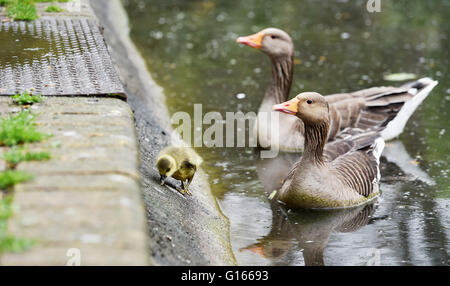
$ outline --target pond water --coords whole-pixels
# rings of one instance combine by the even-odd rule
[[[129,0],[124,2],[130,17],[132,37],[148,64],[148,68],[156,81],[163,87],[170,112],[184,111],[193,115],[193,104],[202,103],[203,112],[216,111],[225,116],[225,112],[256,112],[270,79],[270,63],[267,57],[258,51],[234,43],[238,36],[250,34],[271,26],[282,28],[292,36],[296,46],[294,80],[290,97],[302,91],[316,91],[324,94],[351,91],[377,85],[399,85],[403,82],[388,82],[383,79],[385,75],[395,73],[411,73],[439,80],[439,84],[413,115],[400,138],[387,144],[382,161],[381,197],[371,205],[344,211],[294,211],[285,209],[268,199],[268,194],[279,186],[279,182],[299,155],[283,154],[272,160],[260,160],[257,151],[250,148],[197,148],[205,161],[203,166],[208,174],[212,189],[231,224],[231,240],[234,253],[240,265],[365,265],[370,264],[393,265],[450,265],[450,129],[450,80],[449,39],[450,0],[416,1],[382,0],[381,13],[367,13],[365,1],[340,1],[287,0],[275,5],[269,0],[227,1]]]

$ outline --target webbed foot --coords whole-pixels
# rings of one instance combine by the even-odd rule
[[[183,188],[177,187],[176,186],[176,190],[182,194],[183,195],[187,194],[186,193],[186,192]]]

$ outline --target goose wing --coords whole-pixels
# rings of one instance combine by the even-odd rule
[[[341,156],[353,151],[361,150],[368,147],[372,145],[376,139],[380,137],[378,130],[370,131],[369,132],[358,128],[347,128],[339,133],[336,137],[336,140],[327,143],[324,148],[324,157],[330,162]]]
[[[380,179],[379,163],[379,159],[384,146],[384,140],[380,137],[379,133],[373,132],[368,132],[342,139],[330,145],[324,153],[330,161],[331,165],[340,179],[349,187],[361,195],[367,197],[378,189],[378,183]]]
[[[343,130],[349,127],[367,130],[385,130],[382,134],[383,139],[392,139],[402,132],[404,126],[417,107],[427,96],[437,82],[427,78],[422,79],[406,84],[400,87],[375,87],[350,93],[332,94],[325,97],[330,106],[331,125],[328,137],[328,141],[335,140],[339,133]]]
[[[363,130],[355,128],[348,128],[339,133],[338,139],[334,140],[336,141],[329,142],[324,146],[324,150],[323,155],[326,161],[333,163],[337,159],[346,161],[350,160],[351,161],[356,160],[354,153],[360,151],[365,150],[370,151],[373,146],[375,141],[379,138],[381,139],[379,134],[375,131],[367,132]],[[299,159],[293,166],[289,172],[286,176],[284,180],[285,181],[289,180],[295,173],[300,163]],[[376,168],[378,168],[378,164],[377,162]]]

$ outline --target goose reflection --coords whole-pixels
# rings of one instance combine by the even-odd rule
[[[303,255],[306,266],[319,266],[324,265],[324,252],[331,234],[334,232],[353,232],[378,219],[372,217],[376,209],[375,202],[361,206],[349,209],[331,210],[300,210],[290,211],[280,204],[275,199],[271,201],[272,215],[272,223],[270,232],[265,236],[259,239],[256,243],[240,249],[240,251],[249,251],[256,253],[272,260],[281,258],[291,250],[298,249],[293,246],[297,246],[302,250]]]

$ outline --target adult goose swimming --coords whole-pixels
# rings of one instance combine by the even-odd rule
[[[389,140],[398,136],[403,130],[409,118],[438,82],[423,77],[422,79],[406,84],[400,87],[375,87],[354,92],[329,95],[324,98],[329,103],[330,115],[328,141],[334,140],[339,132],[348,127],[358,128],[366,130],[383,128],[381,135],[384,140]],[[281,151],[294,152],[302,151],[304,146],[304,127],[302,121],[295,117],[280,114],[278,122],[271,120],[272,108],[273,104],[280,104],[288,99],[293,77],[294,46],[291,37],[285,32],[276,28],[267,28],[253,35],[238,38],[237,42],[260,50],[269,56],[272,64],[272,77],[259,110],[255,129],[257,133],[258,143],[261,147],[266,148],[277,146]]]
[[[292,100],[273,106],[273,110],[282,112],[290,116],[294,115],[304,122],[304,152],[299,162],[297,162],[287,176],[278,194],[278,199],[289,207],[296,208],[338,208],[355,206],[365,203],[379,194],[379,182],[380,178],[379,159],[385,144],[379,133],[374,131],[351,134],[356,129],[351,129],[346,137],[325,144],[331,121],[329,104],[321,94],[313,92],[306,92],[298,95]]]

